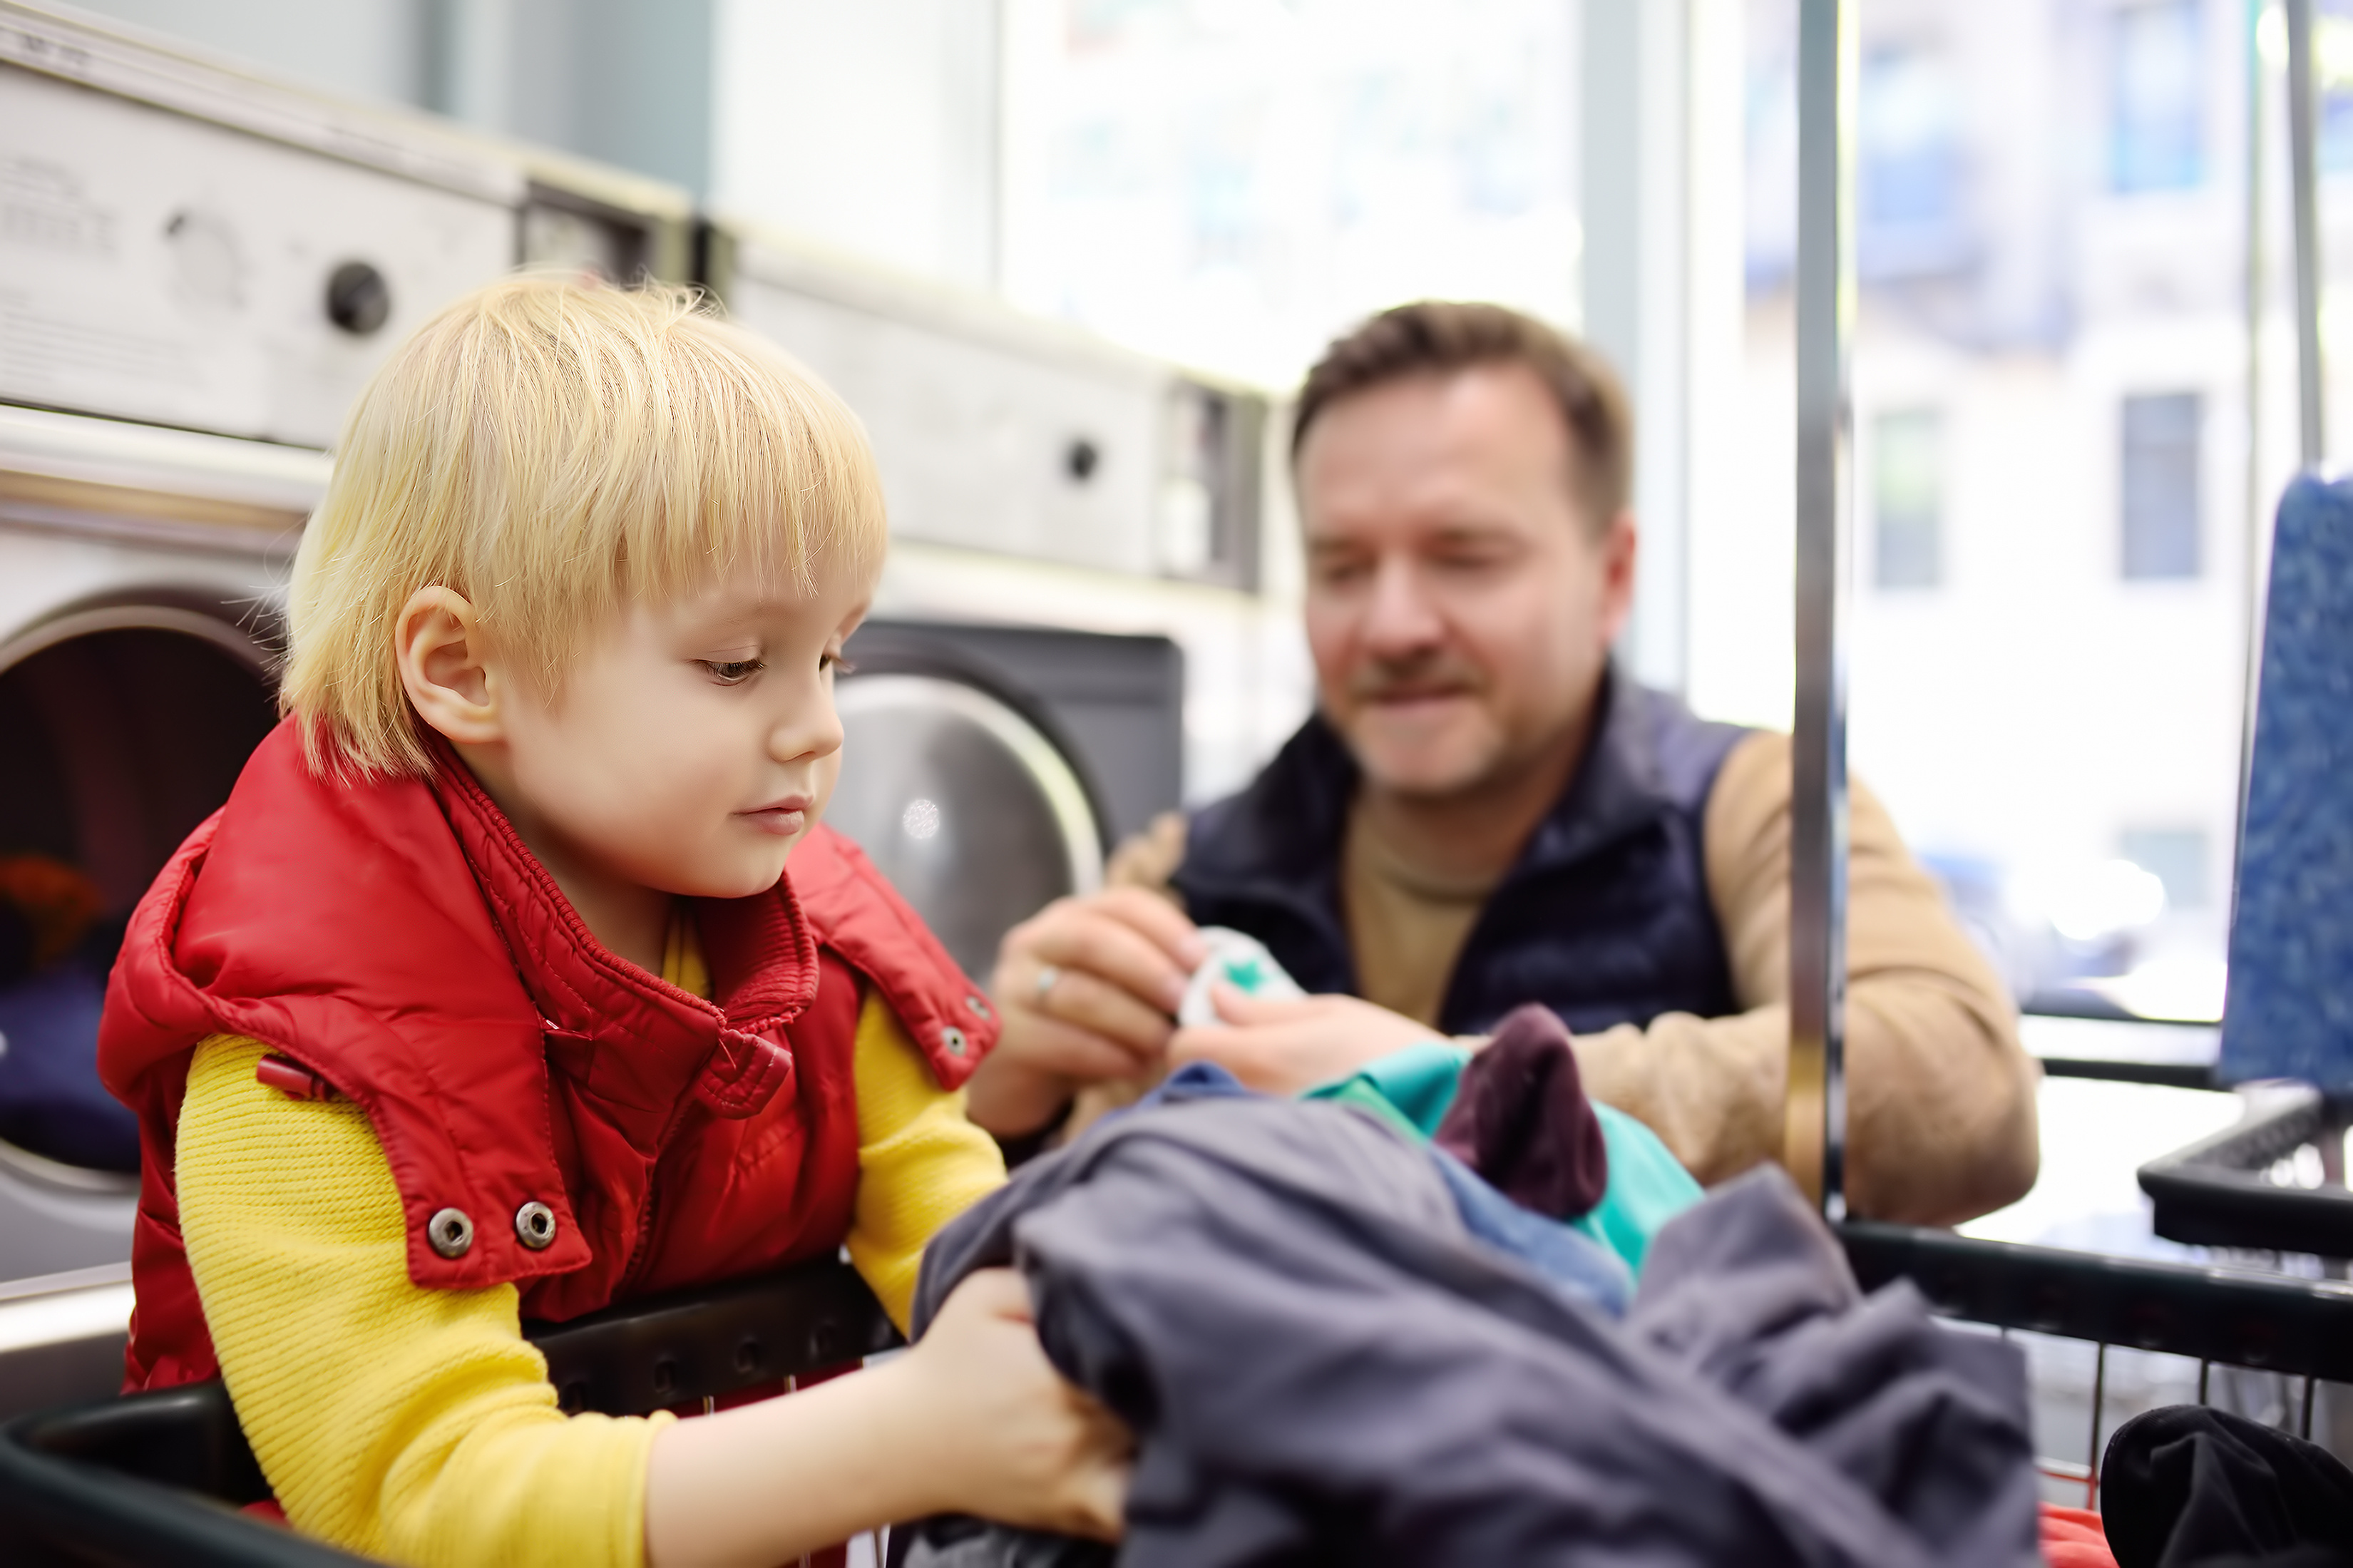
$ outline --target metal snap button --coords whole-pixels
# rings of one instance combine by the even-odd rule
[[[456,1259],[469,1252],[474,1238],[474,1224],[466,1213],[454,1207],[445,1207],[433,1215],[427,1225],[428,1240],[434,1250],[444,1258]]]
[[[984,1020],[990,1018],[991,1015],[989,1007],[984,998],[977,994],[968,994],[965,1000],[968,1006],[975,1015]]]
[[[518,1239],[525,1247],[535,1251],[544,1249],[554,1241],[556,1232],[556,1217],[548,1205],[533,1200],[521,1206],[514,1216],[514,1225]]]
[[[952,1026],[943,1027],[940,1035],[941,1042],[947,1054],[953,1057],[961,1058],[966,1054],[968,1047],[967,1037],[961,1029]]]

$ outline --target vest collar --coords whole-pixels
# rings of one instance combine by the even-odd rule
[[[689,1090],[718,1115],[738,1118],[757,1113],[793,1077],[793,1061],[783,1031],[815,998],[819,972],[817,942],[786,880],[766,892],[741,899],[690,900],[717,1001],[704,1001],[609,951],[592,934],[554,879],[469,769],[438,736],[433,789],[529,994],[543,1018],[552,1057],[601,1099],[662,1113]]]

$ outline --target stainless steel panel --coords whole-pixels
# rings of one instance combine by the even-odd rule
[[[732,290],[731,310],[743,323],[779,342],[834,387],[860,416],[875,447],[895,533],[932,542],[987,549],[1124,572],[1150,574],[1158,569],[1151,525],[1155,513],[1164,384],[1141,374],[1083,374],[991,344],[781,287],[746,272]]]
[[[1263,396],[1211,382],[984,300],[733,235],[712,230],[712,281],[739,321],[783,345],[839,391],[863,421],[879,458],[894,531],[901,537],[1114,572],[1256,590],[1268,407]]]
[[[517,252],[516,216],[512,207],[311,153],[24,69],[0,69],[0,398],[318,447],[331,444],[354,395],[390,348],[449,300],[509,268]]]
[[[111,1396],[121,1390],[133,1294],[128,1264],[115,1264],[0,1283],[0,1419]]]

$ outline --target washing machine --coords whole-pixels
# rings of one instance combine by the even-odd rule
[[[1181,802],[1183,674],[1182,650],[1166,636],[885,619],[869,620],[848,642],[837,698],[845,734],[843,771],[826,820],[858,840],[969,974],[986,983],[1004,931],[1060,895],[1095,890],[1109,847]]]
[[[304,519],[323,489],[329,459],[317,451],[46,411],[0,406],[0,1406],[20,1410],[107,1388],[118,1375],[139,1167],[136,1122],[97,1082],[94,1046],[107,978],[131,909],[183,837],[223,801],[251,749],[276,721],[271,673],[284,570]]]
[[[876,452],[891,521],[892,548],[871,620],[848,649],[857,671],[839,686],[846,740],[842,776],[828,819],[859,839],[973,975],[987,980],[1002,931],[1055,897],[1097,887],[1106,851],[1163,811],[1235,789],[1304,714],[1310,686],[1295,612],[1295,544],[1280,488],[1280,411],[1263,393],[1126,350],[976,294],[845,258],[788,235],[723,216],[705,226],[703,280],[740,323],[777,342],[833,386],[860,417]]]

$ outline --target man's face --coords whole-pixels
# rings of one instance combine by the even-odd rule
[[[1403,795],[1437,798],[1474,789],[1540,757],[1581,723],[1595,697],[1609,649],[1630,605],[1636,535],[1630,516],[1597,531],[1578,494],[1580,455],[1551,395],[1530,371],[1505,363],[1400,379],[1339,400],[1318,416],[1299,455],[1297,475],[1309,562],[1305,616],[1323,709],[1373,784]]]

